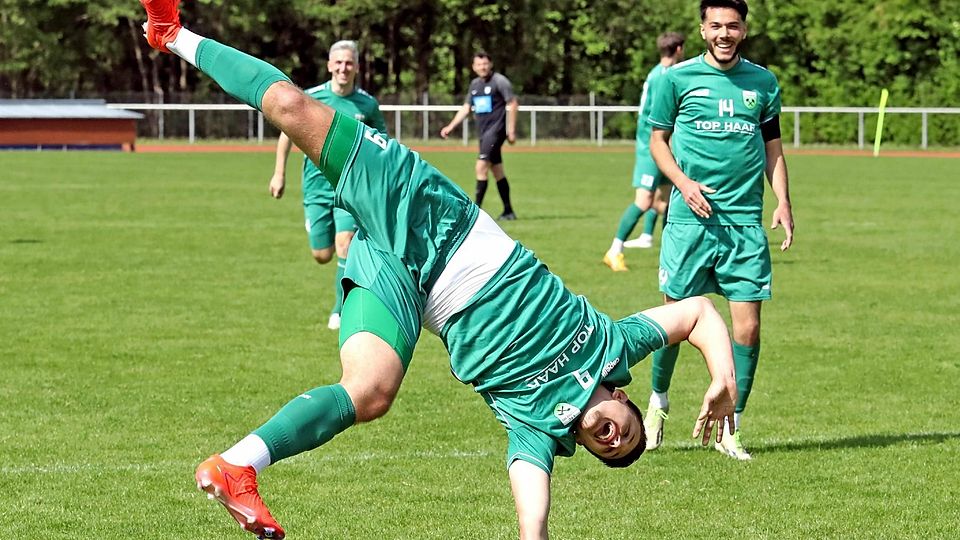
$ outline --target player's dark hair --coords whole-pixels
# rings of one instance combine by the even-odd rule
[[[739,14],[744,22],[746,22],[748,13],[748,8],[746,0],[701,0],[700,5],[700,9],[701,21],[705,20],[706,10],[709,8],[731,8],[736,10]]]
[[[491,60],[492,62],[492,59],[486,51],[482,50],[479,50],[474,53],[473,58],[478,58]]]
[[[625,403],[636,415],[641,427],[641,433],[638,439],[637,446],[628,454],[619,458],[606,458],[599,455],[586,447],[585,448],[607,466],[613,468],[624,468],[629,466],[635,462],[644,452],[646,448],[646,434],[643,425],[643,414],[637,405],[632,400],[628,399]],[[614,388],[604,384],[612,391]]]
[[[657,47],[662,57],[671,56],[675,54],[678,48],[683,46],[685,42],[685,38],[684,35],[676,32],[667,32],[657,37]]]

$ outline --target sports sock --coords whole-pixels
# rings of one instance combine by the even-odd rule
[[[736,412],[735,411],[734,419],[735,431],[739,431],[741,427],[741,422],[742,414],[744,413]]]
[[[613,255],[622,253],[623,249],[624,240],[618,238],[614,238],[608,253],[615,254]]]
[[[625,210],[620,220],[616,235],[616,238],[622,240],[626,240],[635,227],[643,211],[632,202]]]
[[[651,378],[652,388],[654,392],[666,393],[669,389],[670,384],[679,353],[679,343],[661,348],[654,352],[651,368],[652,377]]]
[[[265,442],[258,435],[250,434],[230,448],[221,454],[221,457],[230,464],[240,466],[253,466],[258,474],[271,463],[269,450]]]
[[[258,110],[262,109],[262,99],[264,94],[271,85],[280,81],[290,82],[290,79],[275,67],[261,60],[208,38],[201,38],[196,45],[195,60],[194,64],[203,72],[215,80],[228,94]],[[176,41],[180,42],[180,36],[185,34],[181,29]]]
[[[735,409],[736,414],[744,411],[747,400],[751,391],[759,357],[760,347],[760,342],[753,346],[746,346],[733,342],[733,356],[738,394],[738,398]]]
[[[649,407],[652,408],[657,409],[657,408],[666,410],[669,409],[669,402],[667,392],[652,392],[649,401]]]
[[[504,207],[503,214],[509,214],[513,212],[510,196],[510,189],[508,181],[506,177],[504,177],[496,181],[497,188]]]
[[[252,433],[264,441],[269,449],[271,463],[318,447],[329,441],[336,435],[354,424],[355,420],[355,411],[351,398],[342,385],[337,384],[315,388],[302,394],[289,402],[269,420]]]
[[[196,53],[200,43],[204,38],[196,34],[185,28],[181,28],[178,33],[174,42],[167,44],[167,48],[173,53],[182,58],[195,67],[197,67]]]
[[[335,304],[332,313],[340,313],[342,308],[343,296],[342,280],[347,262],[346,258],[338,259],[334,285],[335,291]]]
[[[655,209],[651,208],[644,213],[644,229],[643,233],[652,236],[654,232],[659,214]]]
[[[475,201],[478,206],[482,206],[483,200],[488,187],[488,181],[485,179],[476,179]]]

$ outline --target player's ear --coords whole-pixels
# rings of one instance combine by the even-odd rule
[[[700,29],[700,34],[702,39],[706,40],[705,29],[703,23],[701,23],[699,27]]]
[[[612,397],[618,401],[622,403],[626,403],[629,399],[627,393],[623,389],[617,388],[612,393]]]

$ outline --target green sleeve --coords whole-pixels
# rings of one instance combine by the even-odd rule
[[[385,136],[389,135],[388,133],[384,117],[379,107],[379,103],[374,99],[370,113],[368,116],[369,120],[369,125]]]
[[[666,73],[659,77],[660,81],[652,96],[652,107],[647,122],[656,128],[663,129],[673,129],[678,112],[678,98],[676,90],[676,80],[669,69]]]
[[[770,79],[770,87],[768,91],[768,96],[762,116],[761,123],[765,123],[781,112],[781,94],[779,85],[775,76],[771,74]]]
[[[547,474],[551,474],[557,449],[557,442],[547,434],[525,426],[520,428],[508,429],[508,445],[506,465],[508,469],[514,461],[519,460],[530,463],[544,470]]]

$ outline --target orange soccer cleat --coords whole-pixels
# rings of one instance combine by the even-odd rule
[[[140,0],[141,5],[147,10],[147,21],[144,25],[145,35],[150,46],[162,52],[170,53],[165,44],[173,42],[182,26],[179,19],[178,0]]]
[[[208,497],[221,503],[241,526],[245,530],[251,532],[261,539],[283,539],[286,534],[270,513],[259,494],[256,479],[256,471],[253,467],[232,465],[223,460],[219,454],[215,454],[199,465],[195,475],[198,488],[207,493]]]

